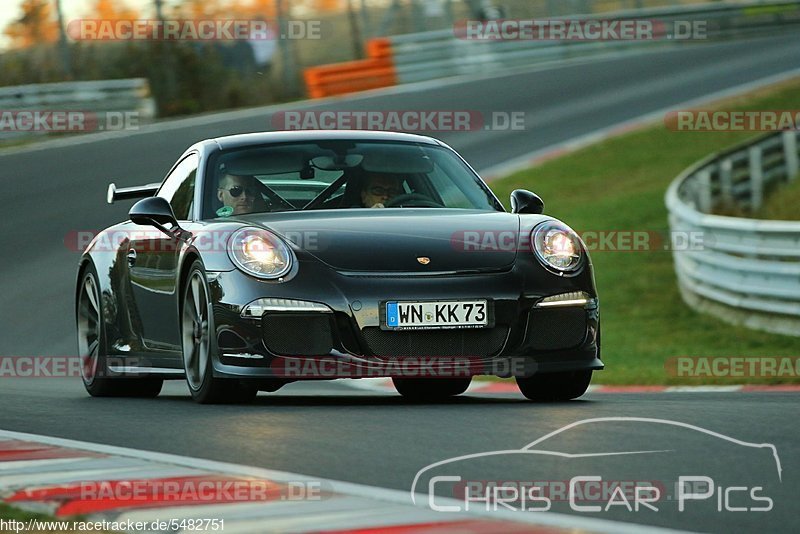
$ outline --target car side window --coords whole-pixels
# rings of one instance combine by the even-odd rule
[[[194,198],[195,183],[199,159],[198,154],[191,154],[182,160],[168,175],[159,191],[158,196],[165,198],[170,204],[177,220],[189,220]]]

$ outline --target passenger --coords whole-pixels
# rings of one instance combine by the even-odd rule
[[[364,186],[361,192],[361,199],[363,207],[372,208],[383,208],[396,197],[404,193],[401,179],[395,176],[382,174],[373,175],[366,179]]]

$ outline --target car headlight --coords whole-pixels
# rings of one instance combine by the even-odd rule
[[[247,227],[238,230],[231,237],[229,241],[228,252],[230,258],[239,269],[258,278],[271,279],[279,278],[289,272],[292,266],[293,254],[285,243],[271,232],[257,228]]]
[[[555,221],[548,221],[537,225],[532,234],[532,247],[537,257],[545,266],[553,269],[560,273],[576,272],[582,265],[584,256],[582,243],[577,234],[565,224]]]

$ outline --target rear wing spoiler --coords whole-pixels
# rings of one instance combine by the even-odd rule
[[[114,183],[109,183],[107,194],[107,203],[112,204],[118,200],[122,200],[153,197],[162,183],[158,183],[153,183],[141,186],[127,187],[118,189]]]

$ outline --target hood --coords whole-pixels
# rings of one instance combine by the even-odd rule
[[[255,222],[292,242],[334,269],[343,271],[404,272],[478,271],[497,270],[510,266],[515,261],[519,231],[519,216],[509,213],[471,210],[398,208],[394,209],[359,209],[277,213],[248,216],[239,219]]]

